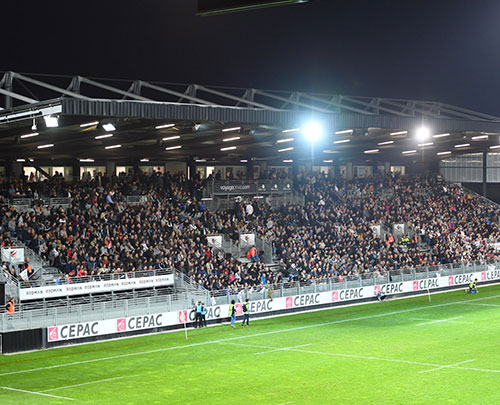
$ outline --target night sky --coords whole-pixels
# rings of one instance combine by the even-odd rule
[[[475,0],[435,1],[400,1],[378,0],[356,1],[317,0],[310,3],[209,17],[195,17],[196,0],[86,1],[57,1],[36,2],[6,1],[2,6],[0,69],[24,72],[135,79],[242,87],[310,91],[365,96],[391,97],[445,102],[500,116],[500,46],[500,2]]]

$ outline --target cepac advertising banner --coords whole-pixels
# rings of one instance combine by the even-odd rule
[[[114,291],[129,290],[140,288],[148,288],[158,286],[167,286],[174,285],[174,278],[173,274],[166,275],[115,280],[86,282],[78,282],[78,278],[73,278],[74,282],[70,284],[43,286],[38,287],[22,288],[20,291],[20,300],[26,300],[44,298],[49,298],[106,292]]]
[[[414,292],[432,290],[445,287],[465,286],[476,279],[480,281],[491,281],[500,280],[500,270],[490,270],[468,273],[452,276],[445,276],[368,286],[315,293],[276,298],[272,300],[256,300],[250,302],[250,314],[271,314],[277,311],[285,311],[297,308],[307,309],[321,305],[346,302],[374,297],[380,292],[385,295],[396,295]],[[47,328],[47,338],[48,342],[68,340],[140,330],[193,323],[195,319],[195,309],[183,309],[177,311],[123,318],[56,326]],[[224,304],[207,307],[206,320],[229,319],[229,305]],[[238,302],[235,306],[237,316],[243,315],[242,304]]]
[[[207,237],[207,241],[208,245],[216,249],[220,249],[222,248],[223,236],[221,235],[208,235]]]

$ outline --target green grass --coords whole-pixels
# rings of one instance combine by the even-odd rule
[[[249,328],[232,329],[227,325],[189,331],[189,339],[185,341],[184,332],[169,333],[0,357],[0,386],[36,392],[62,387],[108,379],[102,382],[47,391],[46,394],[75,399],[74,401],[0,389],[0,404],[59,403],[81,402],[107,404],[169,403],[174,404],[344,404],[459,404],[499,404],[500,398],[500,285],[480,289],[480,295],[467,295],[462,291],[433,295],[431,304],[426,296],[261,320],[252,320]],[[421,323],[455,318],[454,322]],[[41,370],[10,374],[5,373],[33,369]],[[274,348],[298,348],[269,352]],[[436,368],[466,362],[452,367]]]

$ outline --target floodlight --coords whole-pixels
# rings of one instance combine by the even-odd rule
[[[47,128],[53,128],[58,127],[58,118],[54,116],[49,115],[43,117]]]
[[[322,125],[317,122],[309,122],[302,128],[302,132],[304,136],[309,142],[313,143],[322,138],[323,136],[324,130],[322,126]]]
[[[423,141],[427,140],[430,136],[430,130],[426,127],[420,127],[416,132],[416,137],[418,141]]]

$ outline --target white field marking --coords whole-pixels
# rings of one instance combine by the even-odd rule
[[[280,348],[276,348],[261,352],[255,353],[257,355],[266,354],[279,351],[285,351],[289,350],[304,347],[313,345],[310,342],[309,344],[305,344],[291,347]]]
[[[229,338],[212,341],[201,342],[186,345],[176,346],[146,351],[124,354],[93,359],[69,363],[56,364],[56,365],[20,370],[10,372],[0,373],[0,376],[12,375],[37,371],[57,368],[90,363],[134,356],[168,351],[206,345],[210,344],[243,339],[254,337],[264,336],[301,330],[354,321],[364,320],[400,314],[410,312],[459,304],[466,302],[483,300],[495,298],[499,298],[500,294],[495,296],[485,297],[464,301],[460,301],[419,307],[374,315],[345,319],[285,329],[271,331],[249,335],[245,335]]]
[[[446,368],[451,368],[454,366],[471,362],[477,360],[475,359],[470,359],[472,360],[468,360],[452,364],[443,366],[441,366],[437,368],[421,371],[420,372],[420,373],[424,373],[431,372]]]
[[[476,303],[470,302],[472,303],[465,302],[462,304],[467,305],[465,304],[474,305],[481,306],[496,307],[500,307],[500,305],[498,304],[488,304]]]
[[[461,316],[458,317],[450,318],[446,319],[436,320],[429,321],[417,324],[416,326],[430,325],[432,324],[450,322],[454,322],[459,323],[454,320],[464,318]]]
[[[295,401],[291,401],[287,402],[278,404],[279,405],[285,405],[295,403]]]
[[[422,321],[430,321],[416,325],[418,326],[435,323],[442,322],[446,322],[458,324],[472,324],[472,322],[468,322],[458,321],[452,320],[455,319],[464,318],[462,317],[455,317],[457,318],[453,318],[442,320],[435,320],[423,318],[411,318],[411,320]]]
[[[83,383],[65,386],[58,387],[39,391],[40,393],[46,392],[63,389],[70,388],[99,383],[115,380],[122,379],[126,377],[124,376],[119,376],[121,377],[117,377],[105,379],[94,381]],[[126,378],[131,377],[133,376],[127,376],[128,377]]]
[[[289,348],[288,350],[295,352],[325,355],[340,357],[381,361],[400,363],[412,364],[425,366],[429,366],[433,367],[437,369],[445,368],[449,368],[472,371],[488,372],[495,373],[500,373],[500,370],[462,367],[456,365],[461,364],[468,362],[475,361],[475,359],[467,361],[449,365],[444,365],[414,361],[406,360],[395,359],[381,358],[371,356],[367,356],[348,354],[302,350]],[[222,343],[240,346],[251,347],[259,347],[264,348],[267,346],[262,346],[242,344],[231,343],[227,342],[228,343],[222,342]],[[276,348],[270,347],[266,347],[269,349],[274,349]],[[432,370],[426,370],[429,371],[434,371]]]
[[[0,387],[1,388],[7,390],[9,390],[37,395],[49,397],[60,399],[70,400],[75,401],[75,399],[66,397],[58,396],[47,394],[40,392],[29,391],[20,389],[17,389],[9,387]]]

